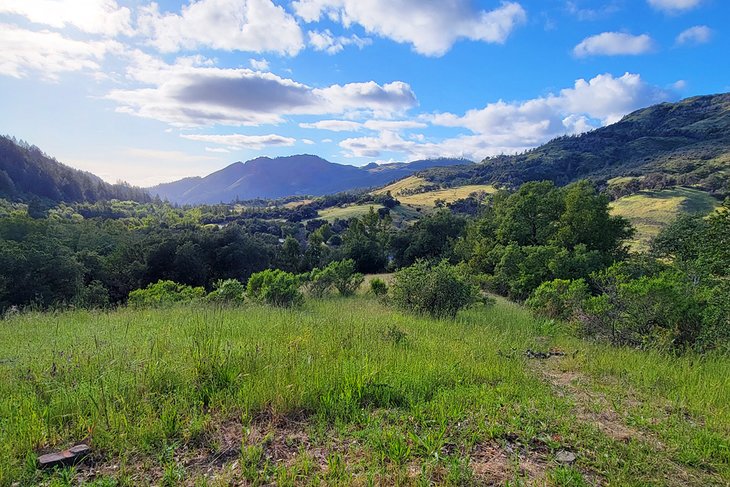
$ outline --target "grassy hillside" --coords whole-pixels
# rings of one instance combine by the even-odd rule
[[[384,207],[382,205],[372,204],[362,204],[360,205],[355,204],[342,207],[333,207],[324,209],[319,211],[319,218],[331,221],[338,219],[345,220],[356,217],[360,217],[368,213],[371,207],[376,210]],[[393,208],[390,213],[394,224],[399,227],[405,224],[411,223],[420,217],[420,212],[415,207],[404,205],[400,205]]]
[[[681,214],[709,214],[719,205],[719,201],[707,193],[696,189],[678,187],[664,190],[650,191],[642,191],[636,194],[623,197],[618,199],[612,203],[612,212],[617,215],[623,216],[629,219],[638,232],[631,244],[635,250],[647,250],[651,239],[657,235],[662,228]]]
[[[407,316],[366,297],[309,301],[301,310],[277,310],[251,305],[244,309],[178,308],[159,310],[121,309],[110,313],[76,312],[16,315],[0,322],[0,486],[49,484],[62,485],[85,481],[92,485],[229,485],[233,484],[480,485],[727,485],[730,479],[730,361],[718,357],[682,358],[587,343],[565,334],[555,323],[537,321],[517,305],[499,300],[496,306],[463,312],[454,322]],[[35,455],[83,441],[93,446],[93,458],[77,468],[46,474],[34,470]],[[563,349],[568,355],[544,360],[527,359],[525,350]],[[576,455],[573,465],[558,462],[567,451]]]
[[[467,197],[472,193],[482,191],[488,193],[492,193],[497,190],[491,185],[466,185],[442,189],[437,189],[421,192],[410,193],[430,183],[422,178],[411,176],[375,191],[376,194],[383,194],[389,191],[397,199],[404,205],[416,208],[429,209],[433,208],[436,200],[442,200],[448,203]]]

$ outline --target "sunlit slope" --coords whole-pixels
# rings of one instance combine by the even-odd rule
[[[678,216],[683,213],[696,214],[708,214],[718,206],[719,202],[709,194],[700,190],[681,187],[652,191],[642,191],[636,194],[623,197],[618,199],[612,203],[612,212],[617,215],[623,216],[630,220],[638,232],[631,243],[634,250],[647,250],[652,238],[658,234],[660,230]]]

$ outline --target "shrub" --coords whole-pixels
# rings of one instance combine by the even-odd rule
[[[346,296],[353,295],[362,283],[364,279],[363,275],[355,271],[355,264],[353,260],[349,259],[345,260],[332,262],[323,269],[314,269],[305,278],[307,291],[314,297],[323,297],[333,286],[341,295]]]
[[[168,280],[161,280],[156,283],[150,284],[145,288],[136,290],[130,292],[128,301],[130,305],[139,307],[152,306],[163,306],[178,302],[187,302],[203,298],[205,295],[205,290],[201,287],[193,287]]]
[[[228,279],[224,280],[219,280],[215,283],[214,290],[205,297],[207,301],[220,304],[241,304],[244,300],[245,288],[241,282],[235,279]]]
[[[303,296],[299,290],[300,282],[300,278],[293,274],[277,269],[274,270],[269,269],[253,274],[249,279],[247,285],[247,295],[251,298],[260,302],[283,307],[296,306],[302,302]]]
[[[373,294],[377,297],[381,298],[386,296],[388,292],[388,286],[384,280],[377,278],[375,278],[370,281],[370,289]]]
[[[676,272],[666,271],[654,276],[646,275],[632,280],[626,276],[617,276],[615,283],[610,286],[603,286],[604,294],[586,300],[581,319],[588,334],[609,338],[614,344],[646,347],[650,346],[665,349],[683,349],[694,345],[702,332],[703,324],[701,297],[686,275]]]
[[[444,260],[437,264],[432,265],[425,261],[418,261],[413,265],[398,271],[395,275],[392,287],[392,295],[394,303],[402,309],[419,314],[427,314],[433,317],[442,318],[454,318],[459,311],[475,303],[479,297],[478,289],[467,278],[463,268],[453,266]]]
[[[355,262],[351,259],[331,263],[324,269],[332,274],[332,284],[342,296],[349,296],[355,293],[364,280],[364,275],[355,271]]]
[[[583,279],[573,280],[556,279],[542,284],[535,290],[530,298],[526,301],[526,305],[537,314],[553,319],[569,320],[589,296],[589,287]]]

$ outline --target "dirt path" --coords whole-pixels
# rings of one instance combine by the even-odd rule
[[[567,398],[572,402],[576,419],[582,423],[592,425],[611,440],[623,443],[639,442],[646,445],[655,452],[665,470],[662,479],[654,479],[664,485],[679,486],[698,485],[696,486],[720,485],[717,478],[704,472],[690,468],[674,461],[667,447],[654,432],[628,425],[631,411],[642,407],[643,403],[630,388],[626,388],[621,400],[621,406],[618,411],[609,397],[599,390],[600,386],[595,380],[582,373],[565,366],[565,358],[554,357],[543,360],[529,360],[529,366],[549,383],[557,396]],[[600,486],[603,482],[596,476],[586,472],[586,477],[591,478],[592,484]]]

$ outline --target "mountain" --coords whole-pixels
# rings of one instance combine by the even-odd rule
[[[28,201],[35,198],[55,202],[95,202],[101,200],[118,199],[122,200],[151,201],[149,194],[144,190],[124,184],[110,184],[90,173],[71,168],[44,154],[39,148],[6,136],[0,136],[0,197],[11,200]]]
[[[451,185],[500,183],[516,187],[527,180],[551,180],[558,184],[565,184],[586,177],[601,183],[620,176],[648,176],[665,180],[668,185],[694,186],[720,194],[730,193],[730,93],[689,98],[676,103],[663,103],[635,111],[614,124],[581,135],[560,137],[523,154],[488,158],[477,164],[424,170],[419,176],[435,183]]]
[[[173,182],[162,184],[149,188],[150,193],[179,204],[192,204],[215,203],[258,198],[276,198],[294,195],[321,195],[384,185],[423,169],[436,166],[463,165],[466,161],[462,159],[443,159],[421,160],[408,163],[370,164],[363,167],[358,167],[333,163],[314,155],[293,155],[293,156],[273,158],[261,157],[245,162],[237,162],[207,176],[188,178]]]

